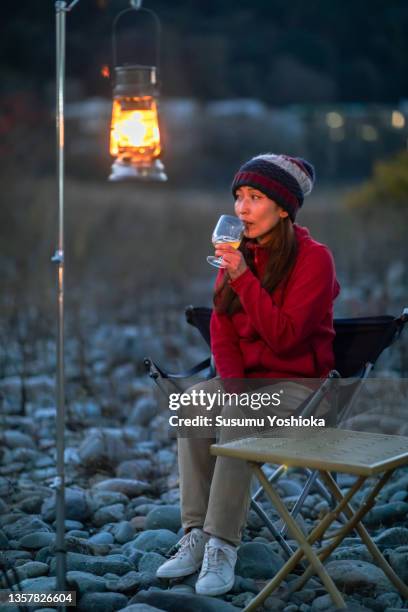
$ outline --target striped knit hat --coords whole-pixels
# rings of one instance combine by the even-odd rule
[[[251,186],[259,190],[289,213],[290,218],[294,222],[298,209],[302,206],[304,197],[312,191],[315,179],[314,167],[304,159],[280,154],[263,154],[252,158],[241,167],[235,176],[232,185],[232,192],[235,199],[237,189],[241,186]]]

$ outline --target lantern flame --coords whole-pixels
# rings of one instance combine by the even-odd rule
[[[161,150],[157,108],[154,98],[150,96],[140,97],[115,98],[113,103],[110,145],[110,152],[112,156],[128,156],[135,160],[144,160],[148,161],[157,158],[160,154]]]

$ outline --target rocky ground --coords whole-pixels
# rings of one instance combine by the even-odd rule
[[[77,353],[68,346],[67,373],[68,406],[65,456],[66,472],[66,512],[67,580],[69,588],[78,592],[78,610],[105,612],[120,610],[146,612],[157,610],[196,612],[226,612],[241,609],[284,563],[283,553],[255,514],[251,511],[238,558],[235,583],[231,592],[220,598],[205,598],[194,594],[195,576],[171,583],[155,578],[155,571],[181,536],[178,482],[175,439],[169,436],[167,414],[161,410],[151,383],[136,365],[141,356],[140,333],[126,325],[94,329],[91,343],[92,352],[84,357],[82,373],[76,372]],[[1,586],[6,588],[5,571],[9,582],[27,592],[52,590],[55,586],[55,498],[52,486],[55,476],[55,427],[54,384],[51,367],[45,374],[34,362],[24,378],[24,404],[21,377],[6,372],[0,383],[3,400],[0,434],[0,544],[3,572]],[[344,595],[351,610],[394,611],[408,607],[380,569],[374,563],[358,537],[348,537],[332,556],[325,567]],[[408,584],[408,470],[398,470],[382,492],[378,504],[366,518],[366,526],[398,575]],[[332,609],[330,600],[319,579],[313,577],[300,592],[290,593],[290,587],[294,574],[265,602],[264,609],[289,612],[324,612]],[[327,502],[316,489],[311,491],[298,522],[306,529],[329,510]],[[289,471],[277,486],[289,505],[300,492],[304,477],[300,471]],[[353,477],[339,476],[341,490],[349,489]],[[204,357],[193,345],[189,358]],[[263,507],[273,514],[272,508],[265,503]],[[362,500],[363,492],[357,496],[357,504]]]

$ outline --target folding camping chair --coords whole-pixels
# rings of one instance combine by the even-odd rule
[[[335,426],[348,417],[362,388],[362,383],[368,376],[382,352],[398,339],[408,318],[408,309],[404,309],[403,313],[398,317],[388,316],[335,319],[334,323],[336,334],[334,342],[335,369],[331,371],[318,389],[297,408],[293,416],[312,416],[322,400],[332,391],[334,398],[334,409],[336,412],[340,404],[343,408],[337,416]],[[166,395],[168,391],[164,388],[163,380],[170,382],[178,389],[181,380],[205,371],[208,379],[215,375],[215,369],[211,356],[193,368],[184,372],[172,373],[165,371],[149,358],[144,359],[146,370]],[[292,555],[293,551],[284,537],[288,528],[285,522],[279,529],[263,509],[258,500],[264,489],[260,486],[252,496],[251,507],[263,521],[288,557]],[[292,519],[296,517],[312,487],[316,488],[323,497],[331,503],[333,499],[332,494],[318,479],[318,472],[306,467],[307,480],[298,499],[291,510]],[[206,342],[210,347],[210,322],[211,308],[187,306],[185,313],[187,322],[197,328]],[[286,472],[286,464],[281,463],[268,479],[270,484],[274,483]],[[345,516],[341,513],[340,518]]]

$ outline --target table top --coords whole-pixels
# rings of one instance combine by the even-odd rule
[[[302,427],[296,429],[292,428],[286,437],[269,437],[260,435],[241,439],[224,444],[215,444],[211,446],[211,454],[238,458],[253,462],[283,464],[289,467],[302,467],[367,476],[379,473],[408,464],[408,437],[328,428],[310,428]]]

